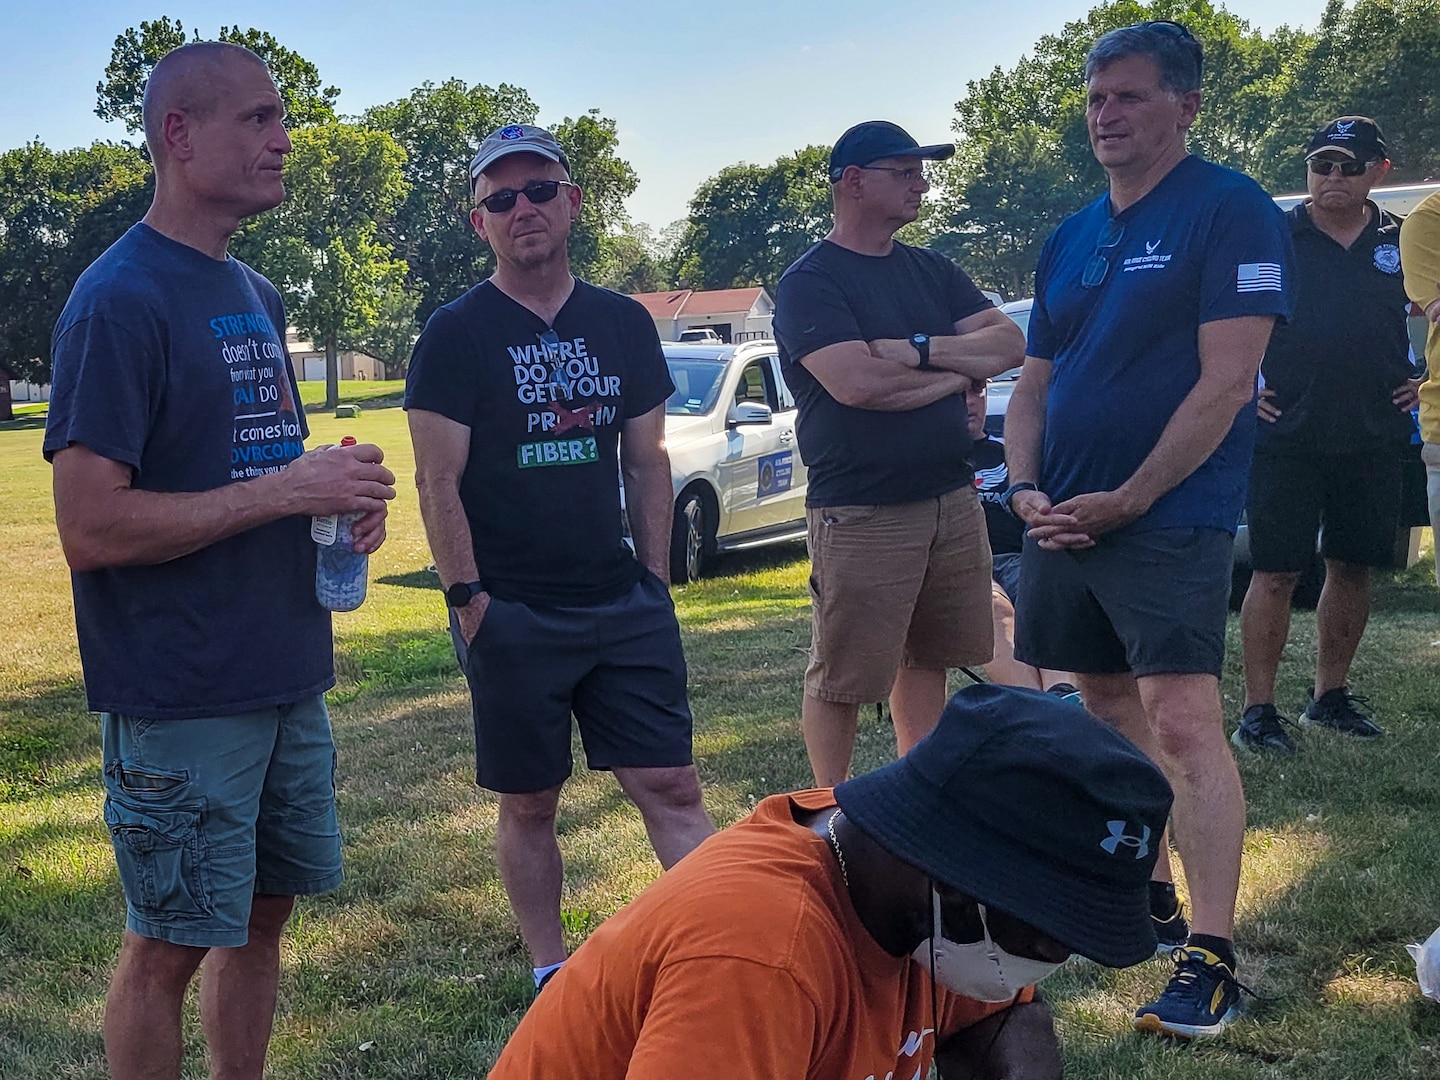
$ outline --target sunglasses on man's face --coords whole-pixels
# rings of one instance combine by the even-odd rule
[[[561,186],[576,186],[568,181],[550,180],[532,181],[521,189],[501,189],[478,201],[490,213],[499,214],[508,212],[515,206],[518,196],[523,194],[531,204],[538,205],[551,201],[556,197]]]
[[[1376,162],[1363,162],[1352,160],[1337,161],[1324,159],[1311,159],[1308,163],[1309,172],[1321,176],[1327,176],[1337,169],[1343,177],[1356,177],[1364,174]]]

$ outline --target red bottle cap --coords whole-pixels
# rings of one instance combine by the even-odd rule
[[[352,446],[357,445],[357,440],[352,436],[346,435],[348,436],[343,437],[340,443],[341,446]]]

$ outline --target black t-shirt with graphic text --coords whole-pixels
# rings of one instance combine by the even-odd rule
[[[469,457],[460,487],[479,575],[488,591],[500,598],[543,606],[594,606],[617,598],[639,581],[643,570],[622,537],[618,448],[623,423],[661,406],[674,390],[653,321],[636,301],[578,280],[551,326],[486,280],[432,315],[415,347],[408,374],[405,406],[442,415],[470,429]]]
[[[975,471],[975,484],[979,501],[985,514],[988,536],[992,554],[1018,553],[1022,550],[1025,528],[1022,522],[1002,505],[1001,498],[1009,486],[1004,443],[997,437],[987,435],[974,441],[970,455]]]
[[[282,300],[273,285],[237,259],[216,260],[138,223],[81,275],[54,330],[52,394],[43,449],[47,459],[73,443],[132,468],[133,488],[170,493],[207,491],[280,470],[303,453],[308,432],[285,342]],[[307,518],[293,516],[251,529],[160,565],[115,567],[72,574],[79,644],[90,709],[156,719],[182,719],[231,714],[303,700],[334,684],[330,615],[314,598],[315,551]]]
[[[967,414],[963,396],[951,395],[912,411],[880,411],[847,406],[836,400],[801,362],[813,352],[841,342],[908,338],[920,332],[933,337],[954,335],[957,322],[993,306],[959,267],[940,253],[896,242],[888,256],[864,255],[822,240],[788,268],[777,287],[774,329],[786,379],[796,396],[798,446],[808,470],[807,507],[904,503],[942,495],[972,481],[967,454]]]
[[[1275,423],[1258,423],[1256,451],[1274,453],[1363,453],[1407,443],[1415,430],[1414,420],[1392,404],[1392,393],[1412,375],[1407,321],[1409,302],[1404,286],[1398,242],[1401,221],[1371,202],[1369,223],[1348,249],[1315,226],[1303,203],[1286,214],[1296,258],[1296,306],[1292,320],[1275,326],[1260,369],[1265,385],[1276,393],[1272,401],[1281,414]]]

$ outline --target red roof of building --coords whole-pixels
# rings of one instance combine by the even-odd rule
[[[676,317],[687,298],[691,296],[691,290],[675,290],[666,292],[633,294],[632,298],[640,302],[652,319],[666,319]]]
[[[704,291],[674,290],[666,292],[633,294],[632,298],[641,303],[653,319],[672,319],[683,316],[699,316],[738,312],[749,312],[763,292],[761,287]]]

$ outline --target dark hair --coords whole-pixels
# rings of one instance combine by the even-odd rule
[[[1161,87],[1170,93],[1181,94],[1200,90],[1203,61],[1203,47],[1187,28],[1178,23],[1166,21],[1148,21],[1110,31],[1098,39],[1087,55],[1085,69],[1086,80],[1113,62],[1135,55],[1146,56],[1153,60],[1159,69]]]

